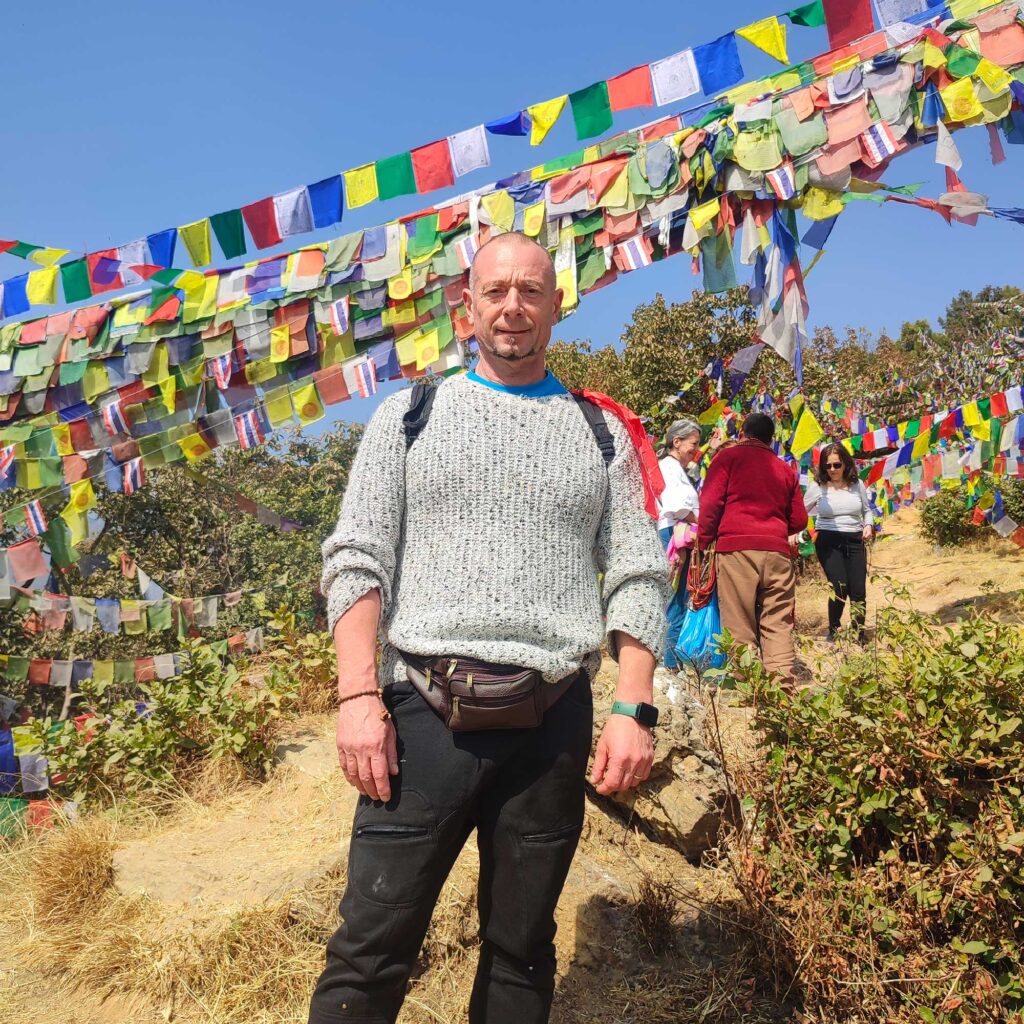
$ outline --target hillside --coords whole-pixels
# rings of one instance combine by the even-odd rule
[[[204,791],[174,795],[157,808],[129,808],[0,853],[0,873],[8,882],[0,916],[6,940],[0,952],[0,995],[6,1024],[103,1024],[165,1021],[266,1024],[304,1021],[304,1002],[320,966],[323,942],[334,926],[354,796],[335,767],[330,716],[294,721],[278,746],[278,767],[267,784],[248,787],[210,778]],[[558,912],[560,977],[553,1021],[563,1024],[598,1022],[761,1022],[790,1019],[769,997],[754,997],[744,965],[743,936],[723,936],[715,926],[718,910],[735,895],[728,866],[705,854],[728,801],[718,770],[715,735],[720,729],[725,755],[734,770],[755,752],[745,713],[721,694],[713,715],[705,718],[710,697],[683,690],[670,708],[659,736],[655,772],[634,803],[588,799],[586,830]],[[953,552],[937,551],[916,534],[916,513],[906,510],[887,522],[887,533],[872,552],[871,612],[893,600],[885,578],[903,586],[913,607],[950,620],[974,606],[1008,614],[1018,600],[1024,552],[996,540]],[[460,858],[438,905],[419,973],[401,1019],[406,1024],[463,1021],[474,959],[476,850],[471,843]],[[798,617],[804,674],[812,677],[823,659],[844,656],[820,642],[826,592],[813,566],[800,585]],[[600,707],[612,683],[608,663],[597,682]]]

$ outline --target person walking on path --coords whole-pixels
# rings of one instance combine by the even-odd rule
[[[354,817],[340,927],[327,944],[326,964],[311,1001],[312,1024],[394,1023],[441,888],[470,832],[477,829],[481,952],[469,1007],[470,1024],[541,1024],[549,1019],[555,980],[554,911],[579,840],[594,717],[590,681],[599,666],[604,635],[619,666],[615,705],[597,745],[590,781],[604,795],[634,787],[648,778],[653,758],[653,671],[664,639],[667,575],[642,466],[656,463],[617,416],[596,417],[591,404],[569,393],[545,367],[545,352],[562,300],[549,253],[525,235],[508,233],[489,240],[477,253],[464,299],[480,349],[476,371],[446,379],[435,389],[428,422],[403,391],[384,400],[360,442],[335,530],[324,544],[323,586],[338,656],[337,744],[342,771],[361,794]]]
[[[765,669],[780,674],[787,685],[792,683],[795,656],[793,633],[795,614],[795,574],[790,552],[792,539],[807,526],[808,519],[797,476],[770,448],[774,433],[773,420],[762,413],[751,413],[743,422],[739,444],[721,449],[710,463],[701,493],[701,503],[698,528],[698,547],[705,552],[714,542],[719,606],[722,624],[736,640],[760,650]]]
[[[828,602],[828,640],[834,640],[840,628],[845,602],[850,600],[850,620],[859,640],[863,642],[866,610],[867,544],[873,536],[872,515],[866,487],[859,479],[853,458],[842,444],[834,443],[826,446],[821,452],[815,480],[807,489],[804,498],[806,510],[816,516],[815,551],[834,593]]]
[[[700,427],[692,419],[674,421],[666,433],[666,455],[659,460],[665,486],[659,501],[658,531],[663,547],[667,554],[677,524],[696,524],[699,507],[698,493],[686,470],[694,460],[700,448]],[[678,671],[680,666],[675,654],[675,649],[686,613],[687,597],[686,577],[690,552],[683,551],[679,567],[679,583],[666,608],[667,632],[664,654],[664,665],[669,670]]]

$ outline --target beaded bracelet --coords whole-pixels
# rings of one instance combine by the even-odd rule
[[[339,705],[358,698],[368,696],[377,696],[382,705],[382,710],[380,716],[381,721],[386,721],[392,718],[391,714],[384,705],[384,696],[382,687],[377,689],[364,691],[340,698]]]

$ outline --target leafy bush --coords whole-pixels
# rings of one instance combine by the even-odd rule
[[[280,635],[258,660],[257,667],[269,667],[273,687],[290,692],[289,709],[300,713],[315,714],[329,713],[337,708],[337,660],[332,636],[324,632],[306,632],[299,629],[297,613],[284,605],[268,616],[268,626]]]
[[[252,778],[264,775],[271,767],[276,720],[283,700],[289,696],[280,686],[257,688],[244,681],[233,663],[224,667],[208,648],[195,644],[181,676],[139,684],[139,701],[119,700],[108,708],[104,699],[104,686],[93,681],[82,682],[84,708],[74,721],[36,720],[33,724],[49,762],[53,789],[61,796],[78,800],[94,800],[136,791],[180,777],[207,759],[230,759]]]
[[[1000,490],[1003,498],[1005,513],[1018,524],[1024,524],[1024,479],[1007,478],[1000,483]]]
[[[789,697],[745,649],[732,651],[731,673],[753,707],[753,724],[763,739],[768,757],[742,784],[747,796],[740,878],[749,906],[762,907],[773,969],[782,973],[781,984],[800,993],[807,1020],[958,1022],[1023,1020],[1024,998],[1024,635],[1019,627],[976,619],[946,628],[915,614],[888,612],[879,628],[876,650],[848,659],[826,687]]]
[[[965,493],[960,488],[941,491],[924,502],[921,507],[921,526],[924,536],[935,544],[943,546],[958,546],[978,534],[981,528],[973,523],[972,514],[968,509]]]

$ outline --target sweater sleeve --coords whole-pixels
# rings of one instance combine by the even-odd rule
[[[811,482],[804,494],[804,506],[808,514],[814,514],[822,495],[822,490],[819,484],[815,482]]]
[[[655,523],[645,509],[640,461],[624,428],[610,413],[606,419],[615,441],[616,455],[608,470],[608,491],[596,540],[595,555],[599,570],[604,574],[602,596],[608,635],[618,630],[630,636],[659,657],[666,632],[665,607],[669,599],[668,565],[659,540]],[[612,642],[612,655],[618,657]]]
[[[328,623],[332,632],[338,620],[358,598],[374,589],[381,591],[382,619],[389,609],[398,557],[405,497],[405,441],[401,422],[409,402],[408,391],[402,391],[386,399],[372,417],[359,444],[342,501],[340,515],[334,530],[322,545],[323,567],[321,588],[327,599]]]
[[[788,528],[790,534],[798,533],[808,527],[808,512],[805,506],[803,495],[798,479],[794,477],[792,485],[792,494]]]
[[[873,518],[871,510],[869,496],[866,487],[862,481],[858,481],[858,485],[861,502],[862,516],[862,526],[868,526],[873,525]]]
[[[709,466],[700,497],[700,510],[698,526],[698,546],[705,551],[715,541],[723,514],[728,481],[728,473],[720,454]]]

